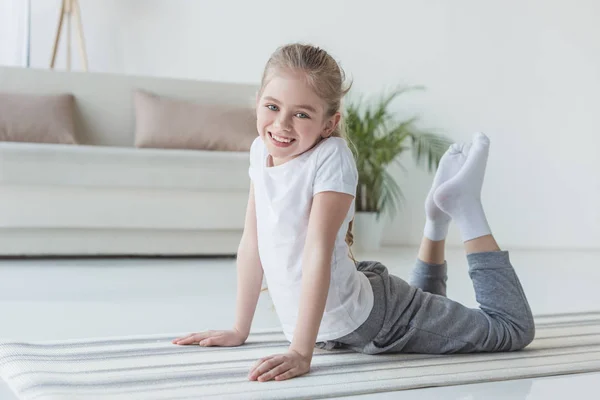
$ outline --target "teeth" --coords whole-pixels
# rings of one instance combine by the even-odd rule
[[[284,143],[289,143],[293,140],[292,139],[284,138],[276,135],[272,133],[271,135],[276,141]]]

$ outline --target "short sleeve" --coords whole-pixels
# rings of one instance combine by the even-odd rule
[[[331,138],[323,143],[317,159],[317,167],[313,187],[313,196],[320,192],[331,191],[346,193],[355,196],[358,182],[358,174],[354,158],[344,139],[338,138]]]
[[[255,180],[255,173],[257,168],[260,168],[262,156],[262,145],[263,147],[262,139],[259,135],[251,144],[250,152],[250,156],[249,175],[252,180]]]

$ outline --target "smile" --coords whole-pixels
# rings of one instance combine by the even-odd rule
[[[297,139],[283,137],[272,133],[273,132],[268,132],[268,135],[273,143],[279,147],[286,147],[292,144]]]

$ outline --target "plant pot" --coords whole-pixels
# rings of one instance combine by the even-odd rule
[[[384,224],[384,218],[377,218],[377,212],[356,212],[355,215],[353,228],[354,238],[354,248],[361,251],[368,251],[379,250],[381,246],[381,241]]]

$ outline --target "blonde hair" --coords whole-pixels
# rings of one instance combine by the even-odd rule
[[[271,55],[264,69],[260,88],[259,97],[264,88],[275,74],[282,71],[301,72],[306,75],[306,81],[313,91],[327,104],[326,117],[332,117],[337,111],[342,114],[342,100],[350,89],[351,83],[345,84],[346,79],[344,71],[331,55],[321,48],[306,44],[292,43],[280,47]],[[347,141],[344,122],[342,117],[330,136],[343,138]],[[353,245],[354,239],[352,231],[354,219],[349,224],[346,236],[346,242],[349,248]],[[354,261],[354,257],[350,248],[350,256]]]

